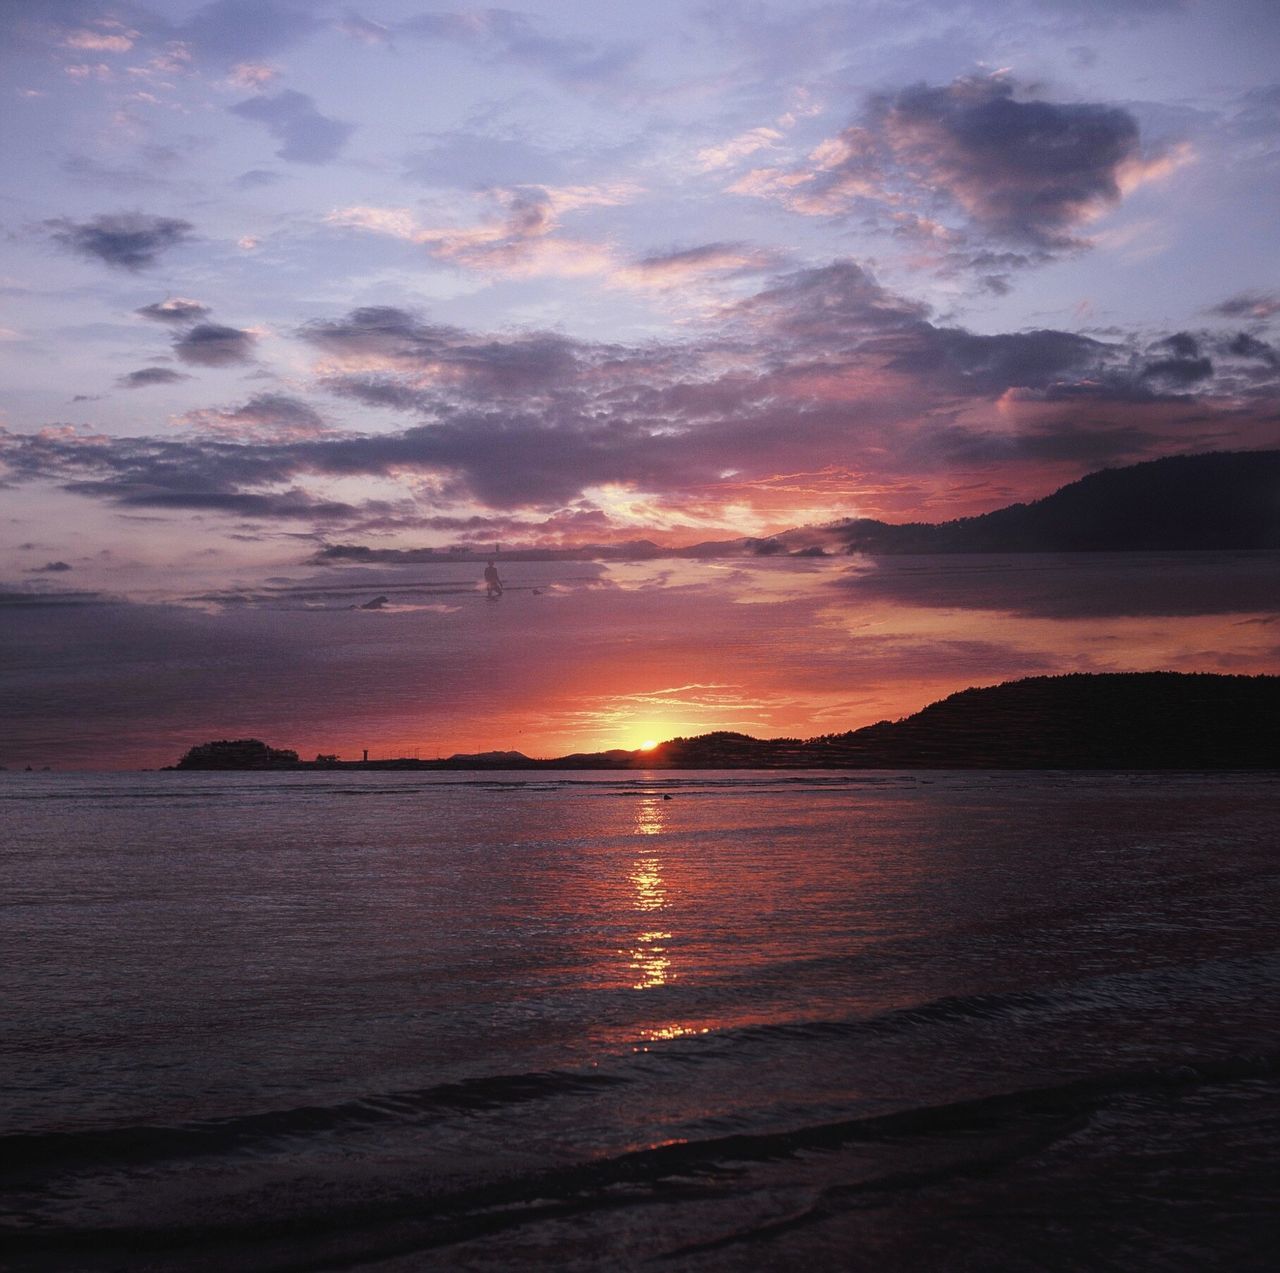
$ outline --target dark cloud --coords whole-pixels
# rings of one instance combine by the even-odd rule
[[[287,161],[322,165],[335,159],[354,130],[353,125],[323,115],[316,108],[312,98],[295,90],[285,90],[273,96],[259,96],[233,105],[230,110],[242,118],[263,124],[281,144],[276,154]]]
[[[1240,332],[1222,347],[1228,353],[1237,357],[1261,361],[1273,367],[1280,365],[1280,360],[1275,349],[1269,344],[1245,332]]]
[[[189,43],[201,59],[226,65],[276,54],[293,45],[319,29],[323,22],[304,5],[280,3],[276,0],[215,0],[197,10],[175,33],[183,41]]]
[[[1213,373],[1213,364],[1209,358],[1202,355],[1198,339],[1190,333],[1180,331],[1158,342],[1153,348],[1158,352],[1165,352],[1167,356],[1158,357],[1146,364],[1141,373],[1143,378],[1162,381],[1174,387],[1186,387],[1208,379]]]
[[[38,567],[29,568],[28,573],[64,573],[72,570],[72,566],[61,560],[51,561],[42,566]]]
[[[410,312],[392,307],[364,307],[351,312],[344,320],[312,323],[300,330],[301,337],[333,357],[358,361],[375,359],[403,372],[432,373],[438,384],[486,394],[519,395],[567,382],[579,372],[580,346],[566,337],[548,333],[493,340],[479,339],[457,328],[424,322]],[[335,377],[329,387],[370,404],[412,408],[431,401],[433,396],[378,375]]]
[[[1031,99],[1009,74],[963,77],[945,86],[920,84],[871,97],[856,123],[812,151],[808,168],[754,171],[739,180],[734,191],[776,198],[796,210],[814,215],[865,215],[895,234],[919,238],[952,270],[980,251],[983,239],[1024,249],[1018,265],[1034,264],[1063,249],[1080,246],[1076,231],[1099,211],[1120,201],[1124,179],[1138,180],[1154,161],[1141,153],[1138,121],[1125,109],[1096,103],[1060,103]],[[940,225],[935,218],[959,212],[965,219],[961,227]]]
[[[124,374],[115,382],[122,388],[134,389],[174,383],[190,379],[190,376],[165,367],[147,367]]]
[[[251,332],[217,324],[202,323],[195,326],[174,339],[173,346],[176,357],[189,364],[211,367],[220,367],[251,361],[255,339]]]
[[[207,317],[211,312],[210,308],[195,300],[181,297],[171,297],[163,301],[153,303],[137,308],[134,312],[141,316],[151,320],[171,324],[184,324],[197,322]]]
[[[183,423],[211,433],[248,438],[283,438],[312,436],[327,431],[328,424],[317,411],[302,400],[280,393],[264,393],[255,395],[238,407],[198,409],[188,412],[181,418]]]
[[[75,254],[100,261],[115,268],[138,271],[154,264],[162,253],[189,240],[194,227],[185,220],[134,212],[100,215],[82,223],[63,218],[47,220],[44,225],[53,241]]]
[[[1252,318],[1265,321],[1280,312],[1280,296],[1256,292],[1247,292],[1233,296],[1210,308],[1208,312],[1217,316],[1232,319]]]
[[[1014,493],[1042,493],[1052,479],[1066,481],[1099,466],[1186,450],[1263,445],[1276,400],[1268,382],[1224,380],[1209,366],[1199,337],[1182,331],[1146,347],[1053,330],[984,334],[932,322],[925,307],[894,295],[848,261],[779,276],[753,296],[727,307],[700,340],[626,345],[573,339],[558,333],[478,334],[390,306],[367,307],[301,328],[300,335],[320,356],[324,387],[339,397],[408,413],[413,423],[403,430],[364,434],[332,431],[309,402],[280,393],[257,394],[242,405],[193,411],[186,418],[204,437],[90,440],[56,431],[46,435],[0,435],[11,481],[50,479],[83,494],[116,501],[248,512],[249,501],[266,499],[279,515],[305,516],[311,505],[295,493],[332,479],[370,477],[406,482],[421,502],[383,511],[329,500],[324,517],[393,517],[398,526],[425,526],[424,515],[449,513],[458,499],[479,500],[494,510],[561,509],[609,484],[630,488],[655,509],[728,506],[766,498],[759,484],[778,474],[794,474],[799,487],[837,471],[841,493],[943,473],[980,475]],[[251,333],[201,323],[175,345],[188,362],[218,366],[249,357]]]
[[[1177,555],[1111,553],[1067,556],[1031,554],[994,558],[946,557],[879,558],[870,572],[851,572],[841,583],[858,602],[889,601],[908,606],[952,610],[991,611],[1060,620],[1126,617],[1164,617],[1273,612],[1276,607],[1275,564],[1261,555]]]
[[[624,275],[647,285],[665,287],[675,287],[707,276],[739,277],[779,270],[786,260],[781,253],[740,242],[714,242],[697,246],[648,255],[625,267]]]
[[[861,267],[850,261],[838,261],[822,267],[797,271],[782,277],[748,299],[736,304],[729,312],[734,317],[816,348],[856,344],[871,336],[894,331],[917,330],[929,312],[927,307],[889,292]]]
[[[1043,388],[1072,375],[1081,375],[1101,368],[1115,348],[1091,338],[1067,332],[1048,330],[982,336],[958,328],[941,328],[922,324],[911,331],[903,351],[890,359],[890,367],[912,374],[940,375],[981,392],[999,393],[1010,388]]]
[[[1004,76],[961,79],[944,88],[921,85],[872,100],[872,124],[900,164],[921,169],[934,189],[947,193],[984,230],[1000,238],[1050,248],[1069,244],[1074,228],[1097,206],[1119,202],[1119,176],[1122,166],[1138,157],[1138,124],[1122,109],[1092,104],[1068,104],[1016,100],[1016,83]]]
[[[358,507],[345,502],[320,499],[298,488],[271,493],[176,491],[141,491],[118,482],[71,483],[69,490],[106,497],[119,506],[217,513],[256,519],[301,519],[309,521],[351,521],[364,513],[390,511],[392,506],[383,502],[371,502]]]

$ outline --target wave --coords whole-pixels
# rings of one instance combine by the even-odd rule
[[[35,1176],[105,1163],[136,1165],[175,1158],[260,1152],[282,1139],[332,1134],[386,1125],[413,1126],[460,1114],[490,1112],[538,1101],[593,1094],[645,1080],[643,1070],[625,1072],[637,1059],[625,1053],[590,1069],[483,1075],[418,1089],[376,1093],[327,1105],[309,1105],[171,1125],[140,1124],[113,1127],[0,1135],[0,1179]],[[750,1065],[753,1056],[767,1056],[778,1046],[908,1034],[923,1029],[1003,1022],[1028,1017],[1038,1020],[1138,997],[1145,1001],[1161,991],[1184,989],[1189,979],[1206,988],[1222,983],[1240,986],[1259,979],[1262,994],[1280,969],[1280,956],[1271,955],[1207,961],[1190,966],[1111,975],[1045,989],[951,996],[848,1019],[767,1022],[726,1027],[704,1034],[644,1043],[643,1068],[712,1064],[730,1056]]]
[[[672,1142],[441,1192],[403,1187],[398,1181],[382,1193],[356,1192],[357,1202],[336,1203],[331,1192],[289,1213],[200,1224],[66,1228],[55,1231],[11,1230],[7,1238],[14,1257],[63,1254],[88,1261],[75,1267],[119,1267],[119,1255],[146,1250],[150,1261],[170,1252],[180,1261],[197,1248],[206,1268],[219,1251],[234,1253],[236,1267],[258,1267],[247,1252],[283,1243],[289,1258],[270,1268],[334,1267],[410,1254],[423,1255],[476,1237],[492,1237],[520,1227],[656,1202],[701,1198],[726,1179],[736,1191],[744,1169],[861,1147],[876,1151],[836,1187],[845,1205],[875,1205],[876,1197],[897,1196],[959,1178],[991,1174],[1066,1140],[1093,1123],[1111,1105],[1133,1098],[1201,1099],[1210,1088],[1240,1091],[1243,1085],[1275,1087],[1280,1053],[1183,1062],[1115,1072],[1046,1086],[1022,1088],[941,1104],[757,1133],[741,1133]],[[768,1234],[768,1225],[690,1244],[666,1254],[685,1255]]]
[[[20,1133],[0,1137],[0,1179],[97,1164],[134,1165],[173,1158],[225,1154],[248,1150],[270,1141],[386,1124],[418,1123],[460,1112],[491,1110],[568,1094],[592,1092],[631,1082],[622,1076],[557,1070],[508,1075],[482,1076],[416,1090],[380,1094],[323,1106],[305,1106],[167,1126],[142,1124],[68,1132]]]

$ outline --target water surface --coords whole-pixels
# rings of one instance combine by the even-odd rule
[[[2,1136],[7,1236],[22,1266],[64,1268],[619,1267],[667,1256],[680,1268],[781,1267],[804,1261],[845,1268],[1264,1267],[1277,1158],[1280,953],[1274,839],[1280,783],[1265,775],[912,773],[354,774],[0,775],[4,1100]]]

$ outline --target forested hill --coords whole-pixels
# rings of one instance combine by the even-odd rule
[[[1093,473],[1029,504],[1016,504],[983,515],[937,524],[891,524],[869,519],[851,520],[832,529],[851,552],[898,553],[1280,549],[1280,450],[1249,452],[1223,452],[1166,458]]]

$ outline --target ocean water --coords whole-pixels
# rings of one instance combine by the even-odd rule
[[[12,1268],[189,1270],[613,1268],[734,1269],[1263,1269],[1274,1261],[1280,1158],[1280,778],[1255,774],[749,773],[353,774],[0,774],[0,1083],[0,1239]]]

